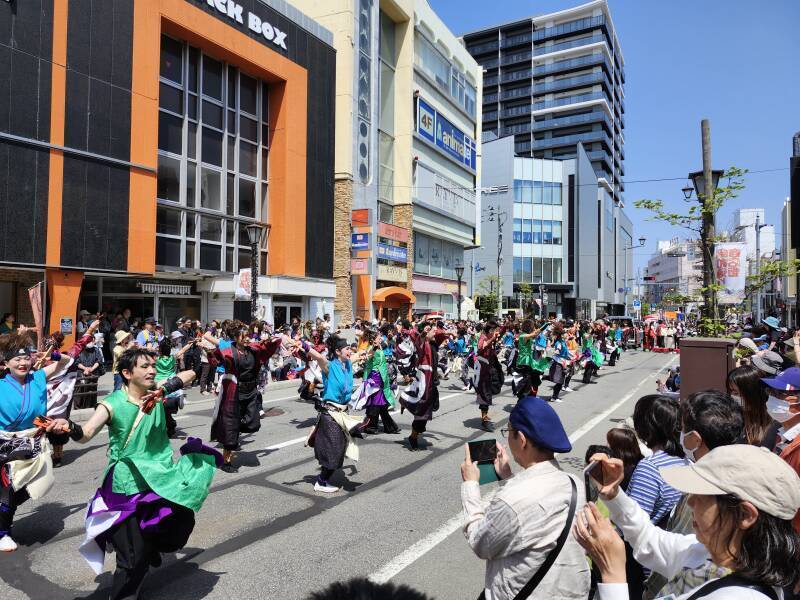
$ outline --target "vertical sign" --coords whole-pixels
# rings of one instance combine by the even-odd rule
[[[717,282],[723,288],[719,295],[719,302],[724,304],[739,303],[744,300],[747,269],[746,256],[746,244],[738,243],[718,243],[715,247],[715,266]]]

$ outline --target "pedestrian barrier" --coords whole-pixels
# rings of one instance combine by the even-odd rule
[[[98,376],[90,376],[88,377],[79,377],[77,381],[73,394],[73,407],[77,409],[86,408],[95,408],[97,405],[97,400]]]

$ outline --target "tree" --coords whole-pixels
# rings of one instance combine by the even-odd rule
[[[476,294],[477,305],[479,309],[481,318],[490,318],[497,315],[499,303],[498,288],[498,276],[488,276],[483,278],[477,287],[478,294]]]
[[[674,306],[679,307],[684,306],[690,303],[699,301],[696,297],[682,294],[676,291],[671,291],[663,294],[660,304],[665,308]]]
[[[534,297],[534,290],[530,283],[522,283],[517,285],[518,292],[521,298],[522,302],[523,316],[527,316],[529,311],[525,308],[530,306],[530,304]]]
[[[780,278],[796,276],[800,271],[800,259],[795,259],[791,260],[778,260],[761,262],[759,272],[747,276],[746,280],[745,295],[748,297],[770,285],[773,281]]]
[[[671,212],[665,208],[665,202],[659,199],[641,199],[634,202],[635,207],[647,210],[653,214],[649,219],[665,222],[672,226],[679,226],[699,235],[704,267],[704,285],[701,289],[704,303],[703,319],[701,326],[704,335],[714,336],[724,332],[724,325],[720,319],[717,298],[721,287],[717,281],[714,265],[714,254],[715,244],[725,238],[709,233],[708,222],[714,222],[717,213],[726,202],[737,197],[744,187],[743,178],[748,170],[732,167],[723,173],[722,178],[728,178],[728,185],[715,188],[709,199],[699,193],[698,198],[685,201],[691,204],[685,213]]]

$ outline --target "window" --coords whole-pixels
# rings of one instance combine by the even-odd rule
[[[553,267],[551,258],[543,258],[543,271],[542,280],[545,282],[553,282]]]
[[[552,221],[548,220],[542,220],[542,244],[548,245],[553,243],[552,236]]]
[[[476,89],[467,79],[464,73],[451,64],[449,60],[429,41],[419,31],[415,33],[415,66],[420,70],[430,79],[437,84],[442,93],[449,96],[454,103],[462,108],[469,115],[474,118],[476,114]]]
[[[542,244],[542,221],[534,219],[532,222],[532,243],[537,244]]]
[[[562,283],[562,258],[553,258],[553,283]]]
[[[552,221],[552,243],[555,245],[560,245],[562,242],[561,236],[562,234],[562,221]]]
[[[430,275],[437,276],[442,276],[442,244],[441,240],[434,238],[429,238]]]
[[[523,234],[522,238],[524,243],[532,243],[532,220],[526,218],[523,223]]]
[[[378,125],[379,131],[379,159],[378,190],[379,198],[393,205],[394,193],[393,177],[394,173],[394,103],[395,49],[395,23],[381,10],[380,15],[380,89]]]
[[[543,182],[539,181],[534,182],[533,199],[533,204],[543,204]]]
[[[562,183],[556,182],[552,184],[553,188],[552,197],[552,205],[562,205]]]
[[[523,282],[523,257],[513,256],[513,282]]]
[[[523,282],[530,282],[532,275],[532,264],[533,260],[539,260],[537,259],[533,259],[530,257],[523,257]]]
[[[414,272],[425,274],[428,274],[430,268],[428,251],[429,247],[427,235],[415,234],[414,237],[415,255],[414,268]]]
[[[378,220],[385,223],[392,224],[393,222],[393,206],[379,201],[378,206]]]
[[[415,273],[456,280],[455,267],[456,262],[463,262],[463,246],[419,233],[414,233],[414,264],[413,269]]]
[[[266,221],[268,206],[268,84],[241,72],[237,68],[171,37],[162,36],[159,93],[158,168],[157,265],[183,268],[233,272],[250,266],[249,246],[234,238],[233,234],[256,220]],[[223,230],[230,233],[223,243]],[[260,263],[265,264],[265,247]]]
[[[522,243],[522,219],[514,218],[513,223],[513,243]]]

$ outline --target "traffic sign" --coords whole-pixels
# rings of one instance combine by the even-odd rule
[[[624,288],[620,288],[622,287],[618,288],[617,292],[619,293],[623,293],[624,292]]]
[[[641,309],[641,301],[637,299],[634,299],[632,303],[633,308],[639,309],[640,307]]]
[[[542,293],[542,302],[546,305],[548,302],[548,296],[545,292],[543,295]]]

